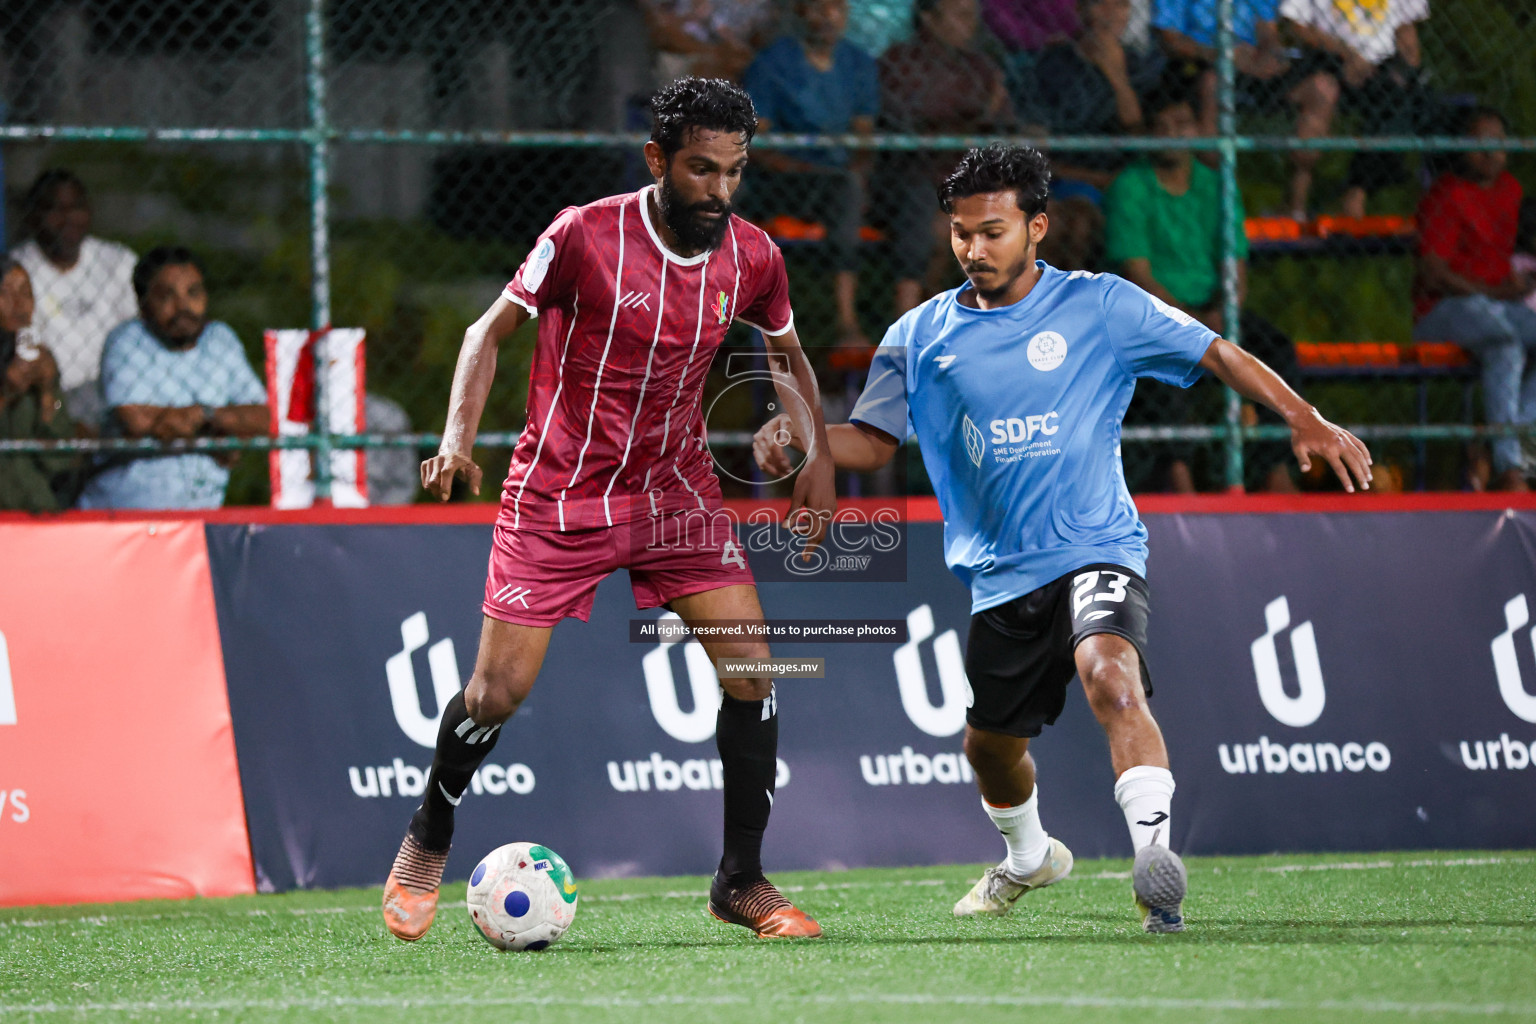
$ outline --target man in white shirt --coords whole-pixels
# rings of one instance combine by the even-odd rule
[[[1423,81],[1422,58],[1416,25],[1430,16],[1428,0],[1282,0],[1278,13],[1302,44],[1337,61],[1337,73],[1343,88],[1343,106],[1357,111],[1364,134],[1413,135],[1426,126],[1431,100]],[[1361,152],[1353,156],[1340,209],[1345,216],[1365,216],[1367,194],[1375,189],[1404,179],[1406,174],[1401,154]]]
[[[30,274],[35,296],[34,328],[39,342],[55,354],[66,403],[77,421],[96,424],[100,419],[99,368],[106,335],[119,324],[138,315],[132,280],[136,256],[128,247],[89,235],[92,215],[86,187],[73,172],[59,167],[43,171],[26,195],[24,227],[28,239],[11,254]]]

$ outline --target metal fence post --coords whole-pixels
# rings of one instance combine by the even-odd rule
[[[311,328],[315,331],[327,330],[331,324],[330,267],[330,247],[328,227],[329,124],[326,97],[326,63],[324,21],[324,0],[309,0],[306,22],[306,69],[310,149],[309,172],[311,256],[312,265]],[[316,502],[328,502],[331,495],[331,447],[325,379],[325,339],[317,335],[313,353],[315,410],[313,458]]]
[[[1217,20],[1218,124],[1220,168],[1223,337],[1235,344],[1241,344],[1236,233],[1244,229],[1237,212],[1238,199],[1235,100],[1233,0],[1217,0]],[[1241,421],[1241,397],[1228,387],[1225,391],[1225,483],[1228,491],[1242,491],[1244,479]]]

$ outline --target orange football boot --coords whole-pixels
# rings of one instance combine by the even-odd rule
[[[740,888],[731,888],[718,872],[712,882],[708,904],[708,912],[720,921],[746,927],[762,938],[813,938],[821,936],[822,930],[817,922],[795,906],[771,883],[762,877]]]
[[[393,935],[404,941],[415,941],[426,933],[434,919],[441,879],[447,862],[448,851],[434,852],[425,849],[408,833],[402,843],[384,887],[382,906],[386,926]]]

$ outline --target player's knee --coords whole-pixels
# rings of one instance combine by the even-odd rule
[[[1100,719],[1138,712],[1144,707],[1139,673],[1136,665],[1128,665],[1120,658],[1096,659],[1086,667],[1080,667],[1080,673],[1086,694],[1095,713]]]
[[[769,678],[746,677],[721,679],[721,686],[728,695],[737,700],[748,701],[760,701],[766,699],[772,691],[772,682]]]
[[[972,728],[968,724],[963,735],[962,747],[968,761],[977,774],[984,776],[995,770],[1011,768],[1021,760],[1027,747],[1027,742],[1019,738]]]
[[[747,676],[735,677],[727,675],[720,678],[720,684],[726,693],[734,699],[748,701],[761,701],[768,697],[772,689],[772,679],[766,676]],[[716,659],[715,663],[718,674],[722,662],[728,659],[734,662],[745,660],[767,660],[770,655],[770,648],[764,643],[742,643],[722,647],[714,652]]]
[[[477,672],[471,679],[465,690],[465,705],[470,718],[481,724],[494,724],[506,721],[514,714],[526,698],[529,687],[521,684],[514,674],[486,673]]]

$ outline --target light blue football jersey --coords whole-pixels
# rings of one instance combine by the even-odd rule
[[[1008,307],[982,311],[957,301],[970,285],[936,296],[892,324],[872,363],[865,389],[850,417],[901,439],[916,436],[945,521],[945,562],[971,590],[976,612],[1024,595],[1086,564],[1108,561],[1145,575],[1146,534],[1126,486],[1120,456],[1121,423],[1140,376],[1186,388],[1202,375],[1199,363],[1216,334],[1117,275],[1059,271],[1041,262],[1042,276],[1024,299]]]

